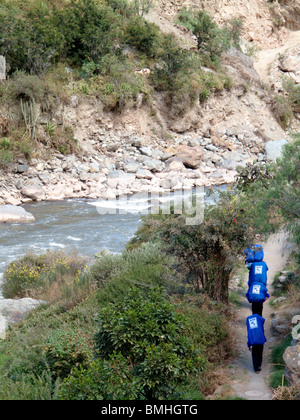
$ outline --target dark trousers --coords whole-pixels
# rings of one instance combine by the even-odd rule
[[[255,372],[261,369],[262,362],[263,356],[263,351],[264,345],[253,345],[252,348],[252,355],[253,367]]]
[[[261,316],[262,316],[263,308],[263,303],[252,303],[252,314],[255,315],[253,314],[257,314]]]

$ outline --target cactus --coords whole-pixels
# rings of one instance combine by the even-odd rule
[[[27,129],[31,138],[35,140],[36,140],[36,133],[37,115],[37,111],[36,104],[33,98],[28,101],[23,102],[21,98],[20,103],[21,109],[24,121]]]

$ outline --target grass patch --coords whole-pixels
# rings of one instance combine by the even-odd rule
[[[271,353],[271,363],[273,364],[273,368],[272,373],[270,379],[270,384],[271,388],[276,388],[280,386],[287,386],[288,384],[285,378],[284,379],[285,364],[283,359],[283,355],[287,347],[289,347],[291,343],[292,339],[291,335],[289,335],[277,345],[273,349]]]

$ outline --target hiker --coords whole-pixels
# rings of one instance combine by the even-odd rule
[[[263,352],[264,344],[266,340],[264,332],[264,327],[265,319],[257,314],[255,314],[248,317],[246,323],[247,327],[248,339],[247,344],[249,349],[252,353],[252,358],[253,366],[255,373],[259,373],[261,369],[262,362],[263,358]]]
[[[259,261],[261,262],[253,262],[250,269],[249,273],[249,277],[248,284],[249,286],[254,283],[261,283],[265,285],[266,287],[267,283],[267,274],[268,268],[267,264],[263,261]]]
[[[263,308],[263,303],[271,296],[268,294],[268,290],[267,288],[263,283],[255,282],[250,285],[247,293],[246,296],[248,300],[252,305],[252,314],[257,314],[261,316],[262,316]]]

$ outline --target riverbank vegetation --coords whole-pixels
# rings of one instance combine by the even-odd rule
[[[121,255],[104,255],[99,257],[89,270],[81,274],[81,282],[89,285],[89,292],[79,301],[58,299],[50,305],[46,304],[31,312],[27,318],[9,329],[6,340],[1,343],[0,356],[0,368],[1,376],[0,399],[108,399],[131,398],[135,399],[160,398],[190,398],[203,399],[210,382],[210,373],[214,365],[230,354],[231,349],[226,306],[212,302],[204,296],[176,293],[172,292],[178,284],[170,259],[156,245],[148,243],[133,251],[126,251]],[[63,285],[59,276],[52,286],[55,290]],[[69,286],[77,289],[76,281]]]
[[[46,301],[22,321],[10,325],[6,339],[0,342],[0,399],[164,399],[205,399],[214,392],[222,375],[222,367],[234,351],[231,323],[234,310],[229,298],[229,281],[242,259],[242,249],[260,233],[269,233],[283,227],[290,229],[296,244],[295,260],[299,262],[299,207],[295,202],[299,197],[299,138],[285,148],[283,158],[269,169],[257,167],[257,176],[246,176],[247,168],[242,169],[236,188],[221,192],[215,204],[206,207],[203,224],[185,225],[184,215],[148,215],[135,236],[121,255],[97,254],[95,261],[88,262],[81,257],[47,252],[44,256],[29,254],[8,266],[4,276],[3,291],[7,297],[34,297]],[[293,283],[293,298],[300,293],[298,283]],[[294,271],[299,274],[299,264]]]

